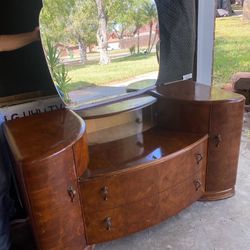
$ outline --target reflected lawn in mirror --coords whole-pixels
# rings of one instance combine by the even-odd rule
[[[104,0],[45,0],[43,6],[40,16],[40,24],[41,36],[43,45],[51,75],[59,94],[67,105],[73,108],[81,106],[87,103],[96,103],[116,97],[130,95],[130,91],[126,91],[131,83],[143,81],[147,82],[147,86],[156,82],[159,67],[156,54],[160,52],[158,50],[159,38],[158,17],[155,2],[151,0],[115,0],[111,2]],[[155,78],[155,82],[151,80]]]

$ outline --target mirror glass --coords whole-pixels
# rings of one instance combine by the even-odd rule
[[[42,42],[47,61],[54,83],[59,94],[66,104],[72,108],[91,105],[95,103],[111,100],[118,97],[136,94],[151,87],[155,84],[158,74],[159,62],[159,29],[156,3],[152,0],[43,0],[43,8],[40,14],[40,29]]]

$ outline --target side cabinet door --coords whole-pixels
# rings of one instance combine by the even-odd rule
[[[225,195],[225,197],[230,196],[234,193],[234,187],[236,179],[237,171],[241,133],[243,118],[244,101],[239,102],[231,102],[212,104],[211,112],[210,135],[208,153],[208,160],[206,182],[206,192],[210,192],[219,195]]]
[[[77,181],[74,163],[72,148],[68,148],[60,153],[41,161],[32,163],[31,165],[22,165],[22,171],[27,193],[29,210],[34,233],[39,249],[49,250],[50,249],[63,249],[76,250],[83,249],[85,245],[84,230],[79,195],[77,185]]]

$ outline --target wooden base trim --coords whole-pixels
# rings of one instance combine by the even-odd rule
[[[234,197],[235,192],[235,188],[233,188],[235,187],[231,188],[227,190],[216,192],[205,192],[203,196],[201,197],[200,201],[213,201],[220,200],[232,197],[233,195]]]
[[[95,244],[91,245],[87,245],[84,249],[85,250],[94,250],[95,246]]]

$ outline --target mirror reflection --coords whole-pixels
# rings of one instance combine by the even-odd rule
[[[159,65],[157,58],[159,54],[159,29],[156,3],[152,0],[45,0],[40,16],[40,26],[42,42],[52,77],[59,94],[62,98],[69,106],[74,107],[98,102],[119,96],[127,95],[132,92],[135,93],[141,90],[149,87],[155,84],[157,78]]]

